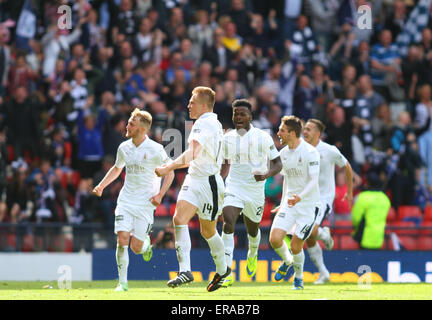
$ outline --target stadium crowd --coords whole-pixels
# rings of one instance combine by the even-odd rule
[[[93,187],[114,163],[118,145],[125,140],[125,127],[130,113],[137,105],[153,115],[151,138],[166,146],[170,141],[163,140],[163,132],[172,127],[186,134],[187,106],[191,90],[198,85],[213,87],[216,92],[215,111],[225,129],[232,128],[231,101],[246,97],[253,105],[253,125],[272,133],[277,148],[282,148],[276,135],[282,115],[293,114],[304,120],[315,117],[326,124],[325,140],[339,148],[361,178],[373,170],[381,175],[385,189],[395,209],[404,205],[417,205],[423,210],[432,200],[432,17],[427,8],[428,24],[416,32],[417,39],[401,47],[397,40],[418,0],[278,0],[272,1],[250,0],[97,0],[59,1],[1,0],[0,8],[0,222],[18,224],[23,221],[84,223],[100,222],[112,231],[114,218],[113,211],[122,183],[120,179],[108,187],[100,200],[90,193]],[[342,200],[346,186],[343,174],[338,174],[334,219],[348,219],[351,209]],[[156,214],[170,214],[185,173],[180,171]],[[269,205],[277,205],[281,194],[281,179],[279,175],[267,180],[266,193]],[[364,29],[357,24],[358,8],[364,5],[371,7],[373,27]],[[72,7],[72,29],[61,29],[58,24],[63,15],[56,10],[63,3]],[[361,191],[361,181],[356,190]]]

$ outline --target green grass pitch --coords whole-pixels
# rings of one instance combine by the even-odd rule
[[[291,291],[292,283],[287,282],[279,283],[235,283],[231,288],[223,288],[211,293],[206,291],[207,282],[198,282],[176,288],[168,288],[165,281],[129,281],[129,292],[114,292],[117,281],[107,281],[73,282],[71,289],[59,289],[56,281],[35,281],[31,282],[5,281],[0,281],[0,300],[250,300],[378,300],[432,300],[432,284],[421,283],[415,284],[404,284],[372,283],[369,288],[362,288],[356,283],[331,283],[323,285],[316,285],[307,282],[303,291]]]

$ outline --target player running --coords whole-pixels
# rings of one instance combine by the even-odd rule
[[[93,189],[93,193],[100,197],[104,189],[120,175],[124,167],[126,167],[125,181],[118,198],[115,213],[115,226],[114,230],[117,235],[116,260],[118,268],[119,282],[115,291],[128,291],[127,275],[129,260],[128,246],[130,241],[130,247],[135,254],[142,254],[144,260],[149,261],[152,256],[152,248],[149,235],[154,219],[154,210],[161,202],[163,197],[169,188],[174,178],[174,173],[170,173],[163,181],[162,186],[159,178],[154,173],[155,168],[164,164],[168,164],[170,160],[162,145],[150,139],[147,135],[151,128],[152,117],[149,113],[136,108],[130,116],[126,129],[126,137],[130,139],[120,144],[117,151],[116,162],[97,186]]]
[[[302,123],[300,119],[294,116],[284,116],[277,134],[282,144],[287,145],[279,152],[283,167],[281,172],[284,177],[282,198],[279,210],[273,221],[270,233],[270,244],[283,261],[275,274],[275,280],[280,281],[285,277],[289,268],[293,265],[294,269],[294,284],[293,289],[300,290],[304,288],[303,281],[304,254],[303,249],[304,242],[310,235],[319,212],[320,202],[320,192],[318,183],[319,179],[320,157],[318,152],[315,148],[300,137],[302,129]],[[291,242],[291,254],[284,240],[285,235],[295,226],[294,233]]]
[[[227,264],[231,269],[234,249],[234,235],[235,225],[240,214],[243,213],[244,221],[248,235],[249,251],[248,249],[246,270],[248,276],[252,278],[256,274],[258,251],[261,235],[259,225],[262,219],[265,199],[264,188],[266,179],[277,174],[281,170],[282,166],[278,152],[271,136],[262,130],[254,127],[250,123],[252,119],[251,104],[246,98],[232,102],[233,114],[233,121],[235,128],[224,135],[224,154],[225,162],[222,167],[221,174],[224,178],[228,173],[223,208],[223,216],[224,220],[222,236],[225,248],[225,255]],[[234,280],[231,273],[226,279],[223,286],[231,286]],[[268,162],[270,162],[270,167],[268,170]]]
[[[189,166],[188,172],[178,196],[173,222],[175,229],[175,244],[179,266],[178,276],[167,283],[168,287],[175,287],[194,281],[191,269],[190,255],[191,247],[191,241],[188,227],[188,223],[197,212],[200,223],[201,234],[208,243],[216,266],[216,274],[207,287],[208,292],[219,289],[226,277],[231,273],[231,269],[227,266],[224,255],[224,242],[216,230],[217,218],[222,212],[224,185],[220,172],[222,161],[222,153],[223,131],[222,126],[213,110],[215,101],[215,92],[209,87],[196,87],[192,92],[192,96],[188,105],[190,119],[197,119],[194,124],[188,140],[189,146],[187,150],[169,165],[156,168],[155,172],[159,176],[163,176],[176,169]]]
[[[335,194],[335,165],[344,169],[347,183],[347,193],[343,196],[351,208],[353,197],[353,171],[351,166],[347,159],[342,155],[338,148],[325,142],[321,141],[320,137],[325,130],[325,126],[320,120],[314,119],[309,119],[306,123],[303,132],[304,140],[316,148],[320,155],[320,164],[319,185],[321,202],[322,206],[317,218],[313,229],[310,236],[306,241],[309,255],[312,261],[318,269],[321,274],[314,284],[322,284],[330,280],[330,275],[324,263],[322,249],[316,240],[322,240],[327,250],[332,250],[334,242],[331,237],[329,227],[319,227],[332,211]]]

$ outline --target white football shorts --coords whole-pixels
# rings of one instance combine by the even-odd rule
[[[120,231],[131,232],[136,239],[143,241],[145,241],[147,235],[150,231],[154,220],[154,206],[137,206],[118,204],[115,210],[115,216],[114,231],[116,235]]]
[[[223,207],[230,206],[243,209],[242,214],[250,219],[253,223],[260,223],[262,219],[265,200],[263,197],[251,198],[243,196],[241,192],[234,187],[230,186],[226,189],[224,198]]]
[[[271,229],[277,228],[285,231],[288,233],[292,233],[294,225],[295,226],[294,233],[299,239],[305,240],[309,237],[311,233],[317,217],[320,210],[319,206],[311,206],[310,204],[301,206],[298,202],[294,207],[283,206],[279,211],[273,221]]]
[[[319,226],[323,223],[326,218],[330,215],[333,209],[332,203],[322,200],[321,201],[322,204],[320,210],[316,219],[315,224],[317,224]]]
[[[186,176],[178,196],[177,201],[184,200],[198,208],[197,212],[200,218],[204,220],[214,221],[222,212],[222,208],[225,189],[224,183],[222,177],[218,174],[207,177],[196,177],[188,174]]]

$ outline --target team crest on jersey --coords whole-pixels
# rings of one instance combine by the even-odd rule
[[[302,162],[302,158],[300,157],[299,156],[298,164],[301,164]]]
[[[183,186],[182,189],[183,191],[187,191],[188,190],[188,186]]]
[[[145,153],[143,157],[143,160],[146,160],[147,158],[147,154]]]

